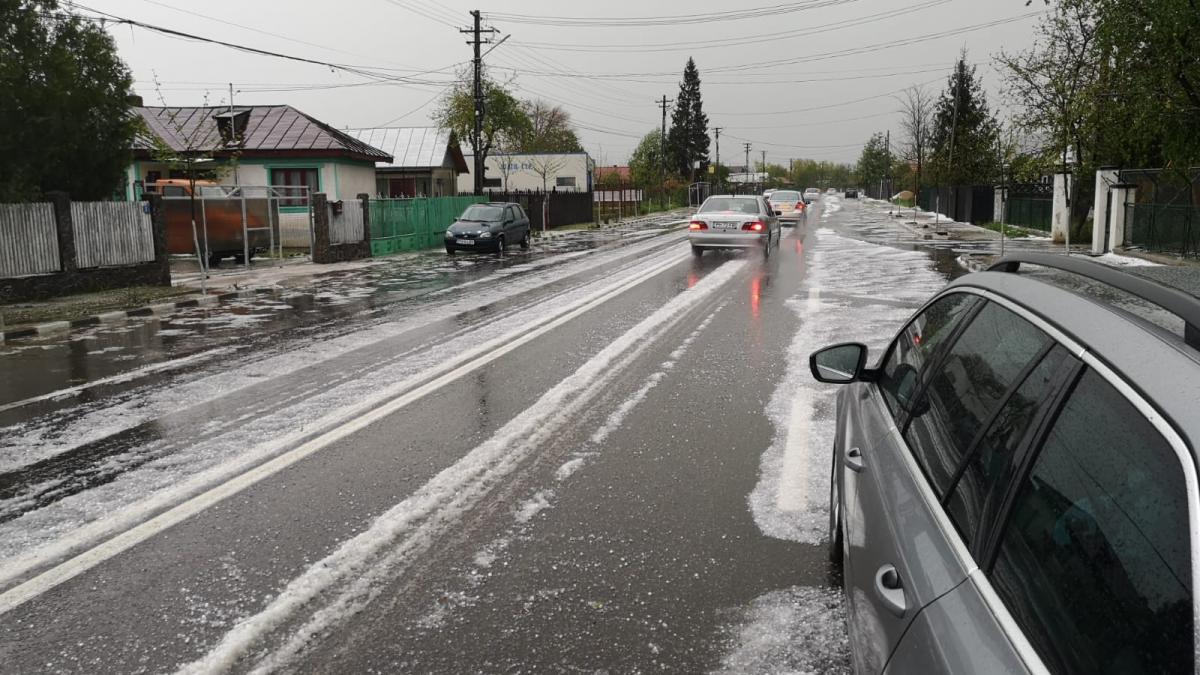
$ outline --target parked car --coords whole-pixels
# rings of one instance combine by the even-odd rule
[[[818,381],[847,384],[838,394],[830,503],[830,557],[842,567],[854,665],[859,673],[1195,673],[1196,595],[1200,513],[1197,476],[1200,445],[1200,299],[1089,260],[1024,253],[951,283],[915,314],[872,368],[863,344],[840,344],[814,352],[809,362]],[[1137,296],[1137,315],[1112,302],[1120,292]],[[1151,322],[1150,312],[1169,315],[1161,326]],[[1044,268],[1030,275],[1022,271],[1029,263]]]
[[[698,257],[707,249],[720,249],[762,247],[765,255],[769,257],[773,243],[777,243],[781,237],[781,232],[779,220],[765,198],[758,196],[742,196],[720,195],[707,198],[691,219],[689,226],[689,238],[693,254]]]
[[[819,188],[811,187],[805,190],[803,197],[806,204],[810,204],[816,201],[820,198],[821,194]]]
[[[767,198],[771,208],[779,219],[782,225],[798,225],[800,221],[806,215],[805,204],[800,193],[793,190],[776,190]]]
[[[844,197],[850,199],[858,199],[858,190],[854,188],[849,188],[844,192]]]
[[[278,217],[267,212],[272,206],[266,198],[246,198],[244,211],[242,196],[229,196],[236,187],[222,186],[210,180],[195,180],[196,200],[191,199],[192,189],[188,179],[165,179],[146,185],[146,192],[161,194],[166,228],[168,254],[195,254],[197,244],[209,252],[208,263],[210,267],[217,267],[222,259],[233,256],[238,263],[243,263],[248,248],[250,256],[267,251],[272,243],[272,227],[278,242]],[[192,219],[193,200],[195,204],[196,237],[193,237]]]
[[[447,254],[452,255],[459,250],[486,250],[501,253],[511,244],[515,243],[525,250],[529,247],[530,231],[530,220],[519,203],[490,202],[492,203],[475,204],[466,208],[461,216],[446,230],[444,243]]]

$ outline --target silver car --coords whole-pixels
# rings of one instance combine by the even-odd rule
[[[784,225],[798,225],[805,216],[805,203],[799,191],[785,190],[776,190],[768,198],[769,204]]]
[[[1196,597],[1200,510],[1197,474],[1200,419],[1200,299],[1127,273],[1073,257],[1024,254],[952,283],[924,306],[898,334],[875,367],[867,368],[866,346],[850,342],[814,352],[809,362],[816,380],[847,385],[839,392],[830,501],[830,555],[842,571],[855,670],[860,673],[1196,673]],[[1123,293],[1136,296],[1135,314],[1112,301]],[[1026,275],[1021,263],[1059,270]],[[1151,324],[1147,308],[1170,319]]]
[[[700,257],[706,249],[721,249],[761,247],[765,255],[769,256],[773,245],[779,241],[781,232],[779,220],[764,197],[751,195],[740,196],[718,195],[707,198],[689,223],[689,239],[693,254]]]

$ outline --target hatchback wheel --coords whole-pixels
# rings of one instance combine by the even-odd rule
[[[446,245],[445,249],[447,254],[451,256],[455,255],[456,249],[451,246]]]
[[[520,243],[520,247],[527,250],[530,246],[530,234],[528,230],[527,230],[524,235]]]
[[[502,236],[497,239],[497,247],[496,251],[498,255],[503,255],[505,252],[505,238]]]

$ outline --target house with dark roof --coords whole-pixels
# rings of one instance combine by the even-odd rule
[[[469,169],[456,137],[451,131],[434,127],[377,128],[351,129],[346,132],[364,143],[381,149],[393,156],[391,161],[376,162],[376,194],[385,197],[456,196],[458,175],[467,173]]]
[[[126,195],[129,199],[139,198],[146,185],[166,178],[185,178],[177,162],[164,161],[164,156],[183,157],[190,154],[212,159],[204,165],[216,170],[221,184],[249,186],[307,186],[311,192],[323,192],[332,200],[349,200],[361,193],[376,195],[376,162],[391,163],[390,154],[287,105],[256,105],[252,106],[164,107],[137,106],[131,109],[145,122],[145,131],[135,142],[133,164],[129,167]],[[280,210],[306,208],[292,204]]]

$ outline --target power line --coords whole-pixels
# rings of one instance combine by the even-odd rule
[[[834,108],[875,99],[888,97],[902,92],[914,85],[910,85],[903,88],[883,93],[846,101],[818,106],[797,109],[774,111],[730,112],[712,112],[711,115],[728,116],[765,116],[785,114],[794,114]],[[915,86],[924,86],[941,80],[941,77],[931,80],[919,83]]]
[[[665,43],[660,42],[649,48],[644,43],[586,44],[532,42],[517,42],[526,48],[543,51],[614,53],[646,53],[688,51],[733,47],[744,48],[749,41],[778,40],[811,36],[812,32],[808,27],[791,30],[724,38]],[[850,27],[892,19],[947,3],[952,0],[927,0],[919,4],[823,25],[821,31],[826,33]]]
[[[531,24],[566,27],[585,27],[589,28],[604,27],[671,26],[718,22],[724,22],[769,16],[775,17],[780,15],[838,5],[849,4],[859,0],[806,0],[802,2],[785,3],[769,6],[709,13],[665,16],[621,17],[585,17],[539,16],[503,13],[489,13],[490,18],[513,23]]]

